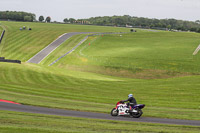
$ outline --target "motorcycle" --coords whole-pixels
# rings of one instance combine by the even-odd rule
[[[129,116],[134,118],[138,118],[141,117],[141,116],[143,113],[141,109],[145,107],[145,105],[143,104],[139,104],[135,105],[132,107],[131,108],[131,104],[128,108],[127,104],[123,103],[125,102],[120,101],[118,103],[117,101],[116,107],[111,110],[111,116]]]

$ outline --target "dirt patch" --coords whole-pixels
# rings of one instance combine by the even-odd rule
[[[147,69],[140,69],[128,70],[124,69],[112,68],[96,66],[78,66],[68,65],[64,67],[71,70],[96,73],[100,74],[113,76],[120,77],[128,78],[141,79],[164,79],[168,78],[181,77],[195,75],[200,75],[200,73],[196,74],[197,73],[181,72],[169,71],[165,70]]]

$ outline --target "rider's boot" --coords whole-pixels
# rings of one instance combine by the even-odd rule
[[[129,110],[129,112],[133,112],[133,109],[130,105]]]

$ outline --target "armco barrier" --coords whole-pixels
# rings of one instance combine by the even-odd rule
[[[2,40],[5,33],[5,30],[3,30],[3,31],[0,38],[0,44]]]
[[[5,60],[5,57],[0,57],[0,60]]]
[[[19,60],[15,60],[5,59],[5,57],[0,57],[0,62],[5,62],[12,63],[16,63],[21,64],[21,61]]]

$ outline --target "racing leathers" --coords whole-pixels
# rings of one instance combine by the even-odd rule
[[[128,102],[127,104],[128,108],[129,106],[134,107],[132,106],[137,105],[136,99],[134,97],[130,97],[126,100],[122,100],[121,102]]]

